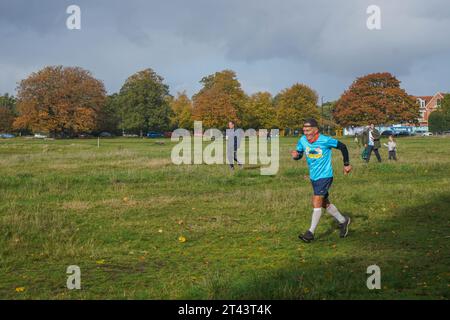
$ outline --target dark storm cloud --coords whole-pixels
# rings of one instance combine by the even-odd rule
[[[199,88],[198,82],[203,76],[225,68],[234,68],[247,91],[267,90],[273,93],[297,81],[310,84],[327,97],[336,99],[355,77],[371,72],[389,71],[398,76],[412,93],[431,94],[438,90],[449,90],[448,85],[450,44],[447,34],[450,29],[450,7],[445,0],[369,0],[318,0],[314,1],[286,0],[171,0],[165,1],[47,0],[0,0],[0,34],[3,43],[0,52],[0,92],[13,91],[16,82],[46,65],[62,64],[82,66],[104,81],[109,91],[117,91],[127,76],[143,68],[152,67],[166,78],[173,91],[187,89],[190,94]],[[71,4],[80,5],[82,12],[82,31],[70,31],[65,27],[66,9]],[[366,8],[372,4],[381,6],[382,30],[370,32],[366,27]]]

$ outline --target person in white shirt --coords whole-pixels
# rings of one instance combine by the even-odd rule
[[[390,135],[389,138],[388,144],[383,144],[388,148],[389,156],[389,160],[397,160],[396,153],[397,149],[397,145],[392,135]]]

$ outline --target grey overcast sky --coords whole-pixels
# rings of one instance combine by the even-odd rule
[[[412,95],[431,95],[439,91],[450,92],[450,0],[194,0],[69,0],[0,0],[0,93],[15,94],[17,83],[31,73],[49,65],[79,66],[91,71],[95,77],[104,81],[108,93],[117,92],[127,77],[137,71],[150,67],[163,77],[170,88],[172,94],[185,89],[190,96],[199,90],[202,77],[224,69],[233,69],[248,94],[264,90],[274,94],[297,82],[309,85],[327,100],[337,99],[356,77],[375,72],[391,72],[401,80],[404,88]],[[81,7],[81,30],[68,30],[66,26],[67,8],[71,3]],[[366,12],[368,5],[378,5],[381,9],[381,30],[369,30],[365,24],[369,16]]]

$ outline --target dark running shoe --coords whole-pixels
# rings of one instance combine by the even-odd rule
[[[308,243],[309,243],[314,240],[314,236],[313,233],[308,230],[309,231],[306,231],[303,235],[299,235],[299,239],[300,239],[305,242]]]
[[[348,232],[348,228],[351,222],[351,221],[350,217],[346,216],[345,215],[346,221],[343,223],[339,224],[340,233],[340,237],[343,238],[345,238],[347,236]]]

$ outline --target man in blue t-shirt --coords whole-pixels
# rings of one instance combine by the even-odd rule
[[[334,205],[330,203],[328,190],[331,186],[333,180],[332,157],[332,148],[339,149],[342,153],[344,161],[344,174],[347,174],[353,169],[349,163],[349,155],[346,145],[337,140],[319,133],[318,125],[316,119],[309,119],[304,122],[303,130],[304,134],[298,142],[296,150],[292,151],[291,154],[294,160],[300,160],[305,154],[310,173],[310,179],[314,190],[314,194],[312,199],[313,207],[313,212],[311,226],[309,230],[299,236],[300,239],[308,243],[314,240],[314,233],[321,216],[323,208],[339,222],[340,237],[345,238],[348,233],[348,227],[350,223],[350,217],[343,216]]]

